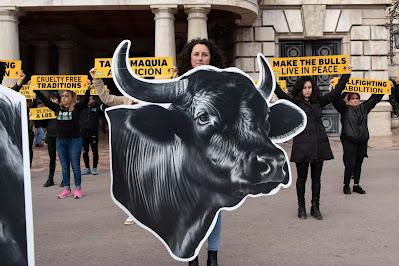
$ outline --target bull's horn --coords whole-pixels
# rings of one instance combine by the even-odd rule
[[[115,51],[112,60],[112,71],[113,79],[119,90],[125,95],[134,97],[134,98],[148,102],[163,103],[171,103],[175,101],[185,92],[188,82],[186,79],[178,80],[170,80],[166,81],[156,80],[147,80],[139,77],[131,70],[129,60],[129,50],[131,44],[129,40],[124,40],[119,45]]]
[[[258,54],[257,59],[259,67],[260,74],[259,75],[259,82],[257,88],[257,89],[263,97],[265,100],[269,102],[269,98],[272,94],[274,92],[275,86],[275,78],[271,70],[271,68],[266,59],[262,54]]]

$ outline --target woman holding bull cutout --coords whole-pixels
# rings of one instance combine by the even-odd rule
[[[297,173],[297,180],[296,185],[298,204],[298,218],[303,219],[307,217],[305,205],[305,187],[309,166],[311,170],[312,188],[311,215],[318,220],[324,220],[319,208],[321,184],[321,175],[324,161],[334,159],[327,135],[321,119],[322,117],[322,108],[331,103],[332,99],[341,93],[350,77],[350,74],[343,74],[336,87],[336,89],[322,96],[318,87],[313,79],[309,76],[301,77],[297,80],[292,91],[292,96],[287,95],[276,83],[275,93],[278,98],[288,100],[299,106],[307,114],[307,124],[305,130],[300,134],[294,137],[292,146],[291,161],[296,163]]]
[[[204,39],[194,39],[185,45],[179,57],[178,63],[178,67],[174,69],[174,77],[181,75],[192,69],[202,65],[211,65],[220,68],[224,68],[224,59],[221,50],[211,41]],[[93,78],[93,84],[97,91],[102,102],[110,106],[121,104],[134,104],[139,102],[124,96],[117,96],[109,94],[109,91],[104,89],[104,83],[99,79],[95,78],[96,69],[92,68],[89,72]],[[207,265],[213,266],[217,266],[217,254],[220,242],[221,226],[221,219],[219,214],[219,216],[212,232],[208,238],[208,258]],[[189,265],[194,266],[198,266],[198,256],[194,260],[189,262]]]

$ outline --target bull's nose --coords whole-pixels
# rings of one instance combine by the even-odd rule
[[[289,180],[289,168],[287,160],[282,152],[277,152],[253,151],[249,156],[249,163],[245,165],[247,166],[245,172],[252,182],[259,183],[269,182],[273,182],[285,184],[288,184]]]
[[[256,158],[256,166],[259,173],[263,176],[270,174],[273,168],[274,160],[266,157],[267,156],[261,156],[257,155]]]

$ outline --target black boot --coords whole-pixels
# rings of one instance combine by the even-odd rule
[[[54,185],[54,181],[53,178],[49,177],[43,186],[44,187],[49,187]]]
[[[64,183],[63,180],[62,180],[59,186],[62,187],[64,187]]]
[[[323,217],[319,209],[319,203],[312,203],[311,210],[311,215],[318,220],[323,220]]]
[[[344,185],[343,189],[343,193],[349,195],[351,194],[351,191],[349,185]]]
[[[191,261],[190,260],[188,265],[191,266],[198,266],[199,265],[198,260],[198,255],[196,258]]]
[[[362,189],[362,187],[358,185],[354,185],[353,188],[353,192],[356,193],[362,194],[366,194],[366,191]]]
[[[307,217],[305,205],[305,203],[298,203],[298,218],[302,219],[306,219]]]
[[[217,251],[208,251],[208,253],[207,266],[216,266],[218,265],[217,258]]]
[[[303,219],[305,219],[307,215],[306,216],[305,201],[305,185],[301,179],[300,181],[299,177],[296,184],[297,195],[298,205],[298,218]]]

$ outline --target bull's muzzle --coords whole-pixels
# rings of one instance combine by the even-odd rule
[[[265,151],[254,151],[250,153],[248,162],[248,166],[246,170],[246,175],[251,178],[251,183],[270,183],[268,182],[287,184],[289,180],[288,163],[286,158],[284,154],[280,149],[279,150],[269,152]]]

